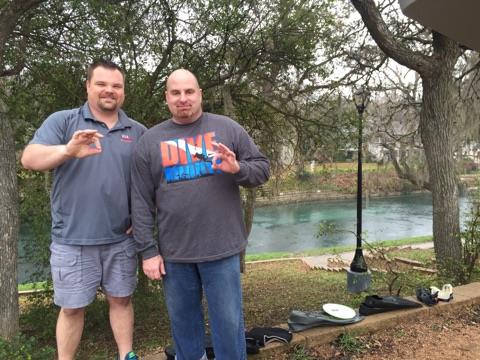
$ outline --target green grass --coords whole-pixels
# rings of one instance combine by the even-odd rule
[[[334,173],[339,172],[357,172],[357,164],[356,160],[351,162],[344,162],[321,164],[317,164],[314,170],[315,173],[319,172],[324,173],[325,171]],[[378,165],[375,163],[362,163],[362,171],[383,171],[393,169],[393,165],[389,164],[385,165]],[[310,168],[307,164],[306,169],[310,170]]]
[[[328,254],[336,254],[351,251],[355,249],[355,245],[344,245],[346,246],[341,246],[321,248],[312,249],[299,252],[271,252],[255,254],[246,254],[246,261],[254,261],[278,259],[285,258],[309,256],[316,256]],[[432,236],[420,236],[416,237],[404,238],[396,240],[390,240],[373,243],[372,246],[376,247],[380,246],[385,247],[408,245],[423,243],[432,241]]]
[[[251,254],[247,254],[246,256],[246,260],[247,262],[258,261],[269,260],[282,259],[294,257],[298,256],[294,253],[288,252],[265,252],[267,253]]]
[[[346,273],[309,270],[300,260],[288,260],[283,261],[246,264],[246,269],[242,277],[242,282],[246,328],[284,325],[293,309],[308,311],[321,309],[324,303],[334,302],[357,308],[366,294],[387,294],[387,284],[382,274],[374,272],[372,276],[372,285],[368,293],[352,294],[346,290]],[[134,296],[135,324],[135,348],[141,357],[171,343],[168,318],[164,301],[161,282],[149,282],[148,294],[138,289]],[[115,345],[108,322],[108,308],[104,298],[100,296],[87,310],[84,332],[78,358],[101,359],[112,358],[115,353]],[[51,293],[46,293],[42,299],[40,294],[24,298],[22,307],[21,326],[23,332],[36,337],[41,345],[55,346],[55,324],[58,308],[51,303]],[[400,296],[412,296],[418,284],[433,284],[441,282],[434,276],[416,272],[406,274],[398,280],[401,287]],[[345,348],[352,347],[352,339],[346,336],[342,342]],[[306,352],[298,351],[298,359],[308,359]]]
[[[336,341],[337,346],[342,350],[345,352],[352,354],[359,354],[365,351],[366,349],[366,345],[353,334],[348,332],[345,333],[340,335]]]
[[[308,349],[307,349],[303,346],[296,346],[293,350],[289,357],[289,360],[314,360],[308,353]]]
[[[434,250],[432,249],[422,250],[418,250],[412,249],[414,250],[397,250],[391,253],[389,257],[400,257],[407,258],[409,259],[418,261],[427,266],[433,263],[434,254]]]
[[[18,286],[18,290],[21,291],[44,290],[47,286],[48,289],[51,289],[51,285],[49,285],[47,281],[43,281],[41,282],[36,282],[20,284]]]
[[[328,254],[337,254],[343,252],[351,251],[355,249],[355,245],[348,245],[346,246],[342,246],[322,248],[313,249],[300,252],[271,252],[255,254],[246,254],[246,262],[271,260],[309,256],[316,256]],[[432,236],[419,236],[421,237],[402,238],[404,239],[383,241],[375,243],[374,246],[383,246],[385,247],[406,245],[422,243],[432,241]],[[44,290],[47,285],[50,290],[52,286],[45,281],[41,282],[20,284],[17,289],[20,291]],[[421,258],[417,260],[422,261],[422,255],[417,255]],[[434,255],[429,254],[424,257],[430,257]],[[395,256],[404,256],[400,254]]]

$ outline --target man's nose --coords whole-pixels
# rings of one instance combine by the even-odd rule
[[[180,101],[182,101],[182,102],[187,100],[187,96],[185,92],[181,92],[180,95]]]

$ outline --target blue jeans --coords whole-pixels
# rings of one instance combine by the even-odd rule
[[[246,360],[246,352],[245,332],[242,305],[242,294],[240,278],[240,264],[239,255],[215,261],[200,263],[179,263],[165,262],[166,274],[163,281],[167,307],[171,323],[172,334],[175,344],[177,360],[200,360],[205,352],[205,345],[204,341],[205,331],[204,315],[202,305],[202,295],[204,291],[207,301],[210,327],[216,360]]]

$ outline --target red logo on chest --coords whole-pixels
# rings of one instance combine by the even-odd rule
[[[121,135],[121,141],[124,142],[130,143],[133,142],[134,139],[131,136],[127,135]]]

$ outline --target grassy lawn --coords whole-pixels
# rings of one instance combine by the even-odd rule
[[[247,328],[258,326],[272,326],[285,323],[290,312],[295,309],[302,310],[319,310],[324,303],[333,302],[358,307],[365,295],[353,295],[346,291],[346,273],[315,271],[310,270],[300,260],[288,260],[278,262],[248,263],[243,278],[245,320]],[[150,286],[148,295],[137,293],[134,298],[135,314],[135,347],[140,354],[144,354],[164,346],[170,342],[169,325],[160,284]],[[108,311],[104,298],[100,296],[87,310],[84,335],[82,341],[79,355],[91,359],[105,359],[114,356],[115,346],[108,323]],[[41,345],[49,345],[54,347],[54,333],[57,310],[48,295],[40,301],[31,299],[28,303],[24,300],[21,323],[24,332],[37,338]],[[415,287],[424,281],[431,282],[430,277],[418,274],[414,277],[416,281],[404,287],[402,292],[406,295],[412,295]],[[384,292],[386,287],[382,279],[374,277],[372,292]]]
[[[269,260],[285,258],[294,258],[306,256],[316,256],[328,254],[336,254],[351,251],[355,249],[355,245],[344,245],[346,246],[328,247],[307,250],[300,252],[290,253],[292,252],[276,252],[253,254],[246,254],[246,261],[254,261]],[[423,243],[432,241],[432,236],[421,236],[417,237],[413,237],[396,240],[392,240],[377,242],[370,245],[377,247],[379,246],[384,247],[389,247],[407,245]],[[365,248],[369,248],[367,244]]]
[[[286,322],[289,314],[292,310],[320,310],[323,304],[329,302],[341,303],[356,308],[367,293],[356,295],[348,293],[346,289],[346,274],[342,272],[329,272],[310,269],[299,260],[287,260],[283,261],[247,263],[245,274],[242,276],[246,327],[263,326],[274,326]],[[149,283],[147,292],[137,292],[134,297],[135,317],[135,348],[141,354],[146,354],[163,347],[170,342],[169,325],[162,293],[161,283]],[[102,295],[87,309],[85,328],[79,355],[91,359],[104,359],[115,356],[115,345],[108,322],[108,309]],[[51,302],[51,292],[23,299],[21,322],[23,332],[37,338],[40,344],[54,347],[54,330],[58,310]],[[401,287],[401,296],[412,296],[416,287],[442,283],[434,276],[406,270],[397,281],[395,288]],[[387,294],[389,275],[374,272],[372,287],[368,293]],[[388,255],[430,260],[432,256],[432,250],[396,250]]]
[[[246,254],[246,261],[248,262],[270,260],[292,258],[307,256],[315,256],[327,254],[337,254],[343,252],[351,251],[355,249],[354,245],[348,246],[327,247],[323,248],[312,249],[300,252],[273,252],[254,254]],[[423,243],[432,241],[432,236],[420,236],[418,237],[413,237],[396,240],[380,241],[372,245],[376,246],[389,247]],[[39,290],[47,288],[51,289],[51,284],[44,281],[42,282],[21,284],[17,287],[20,292],[24,291]]]

